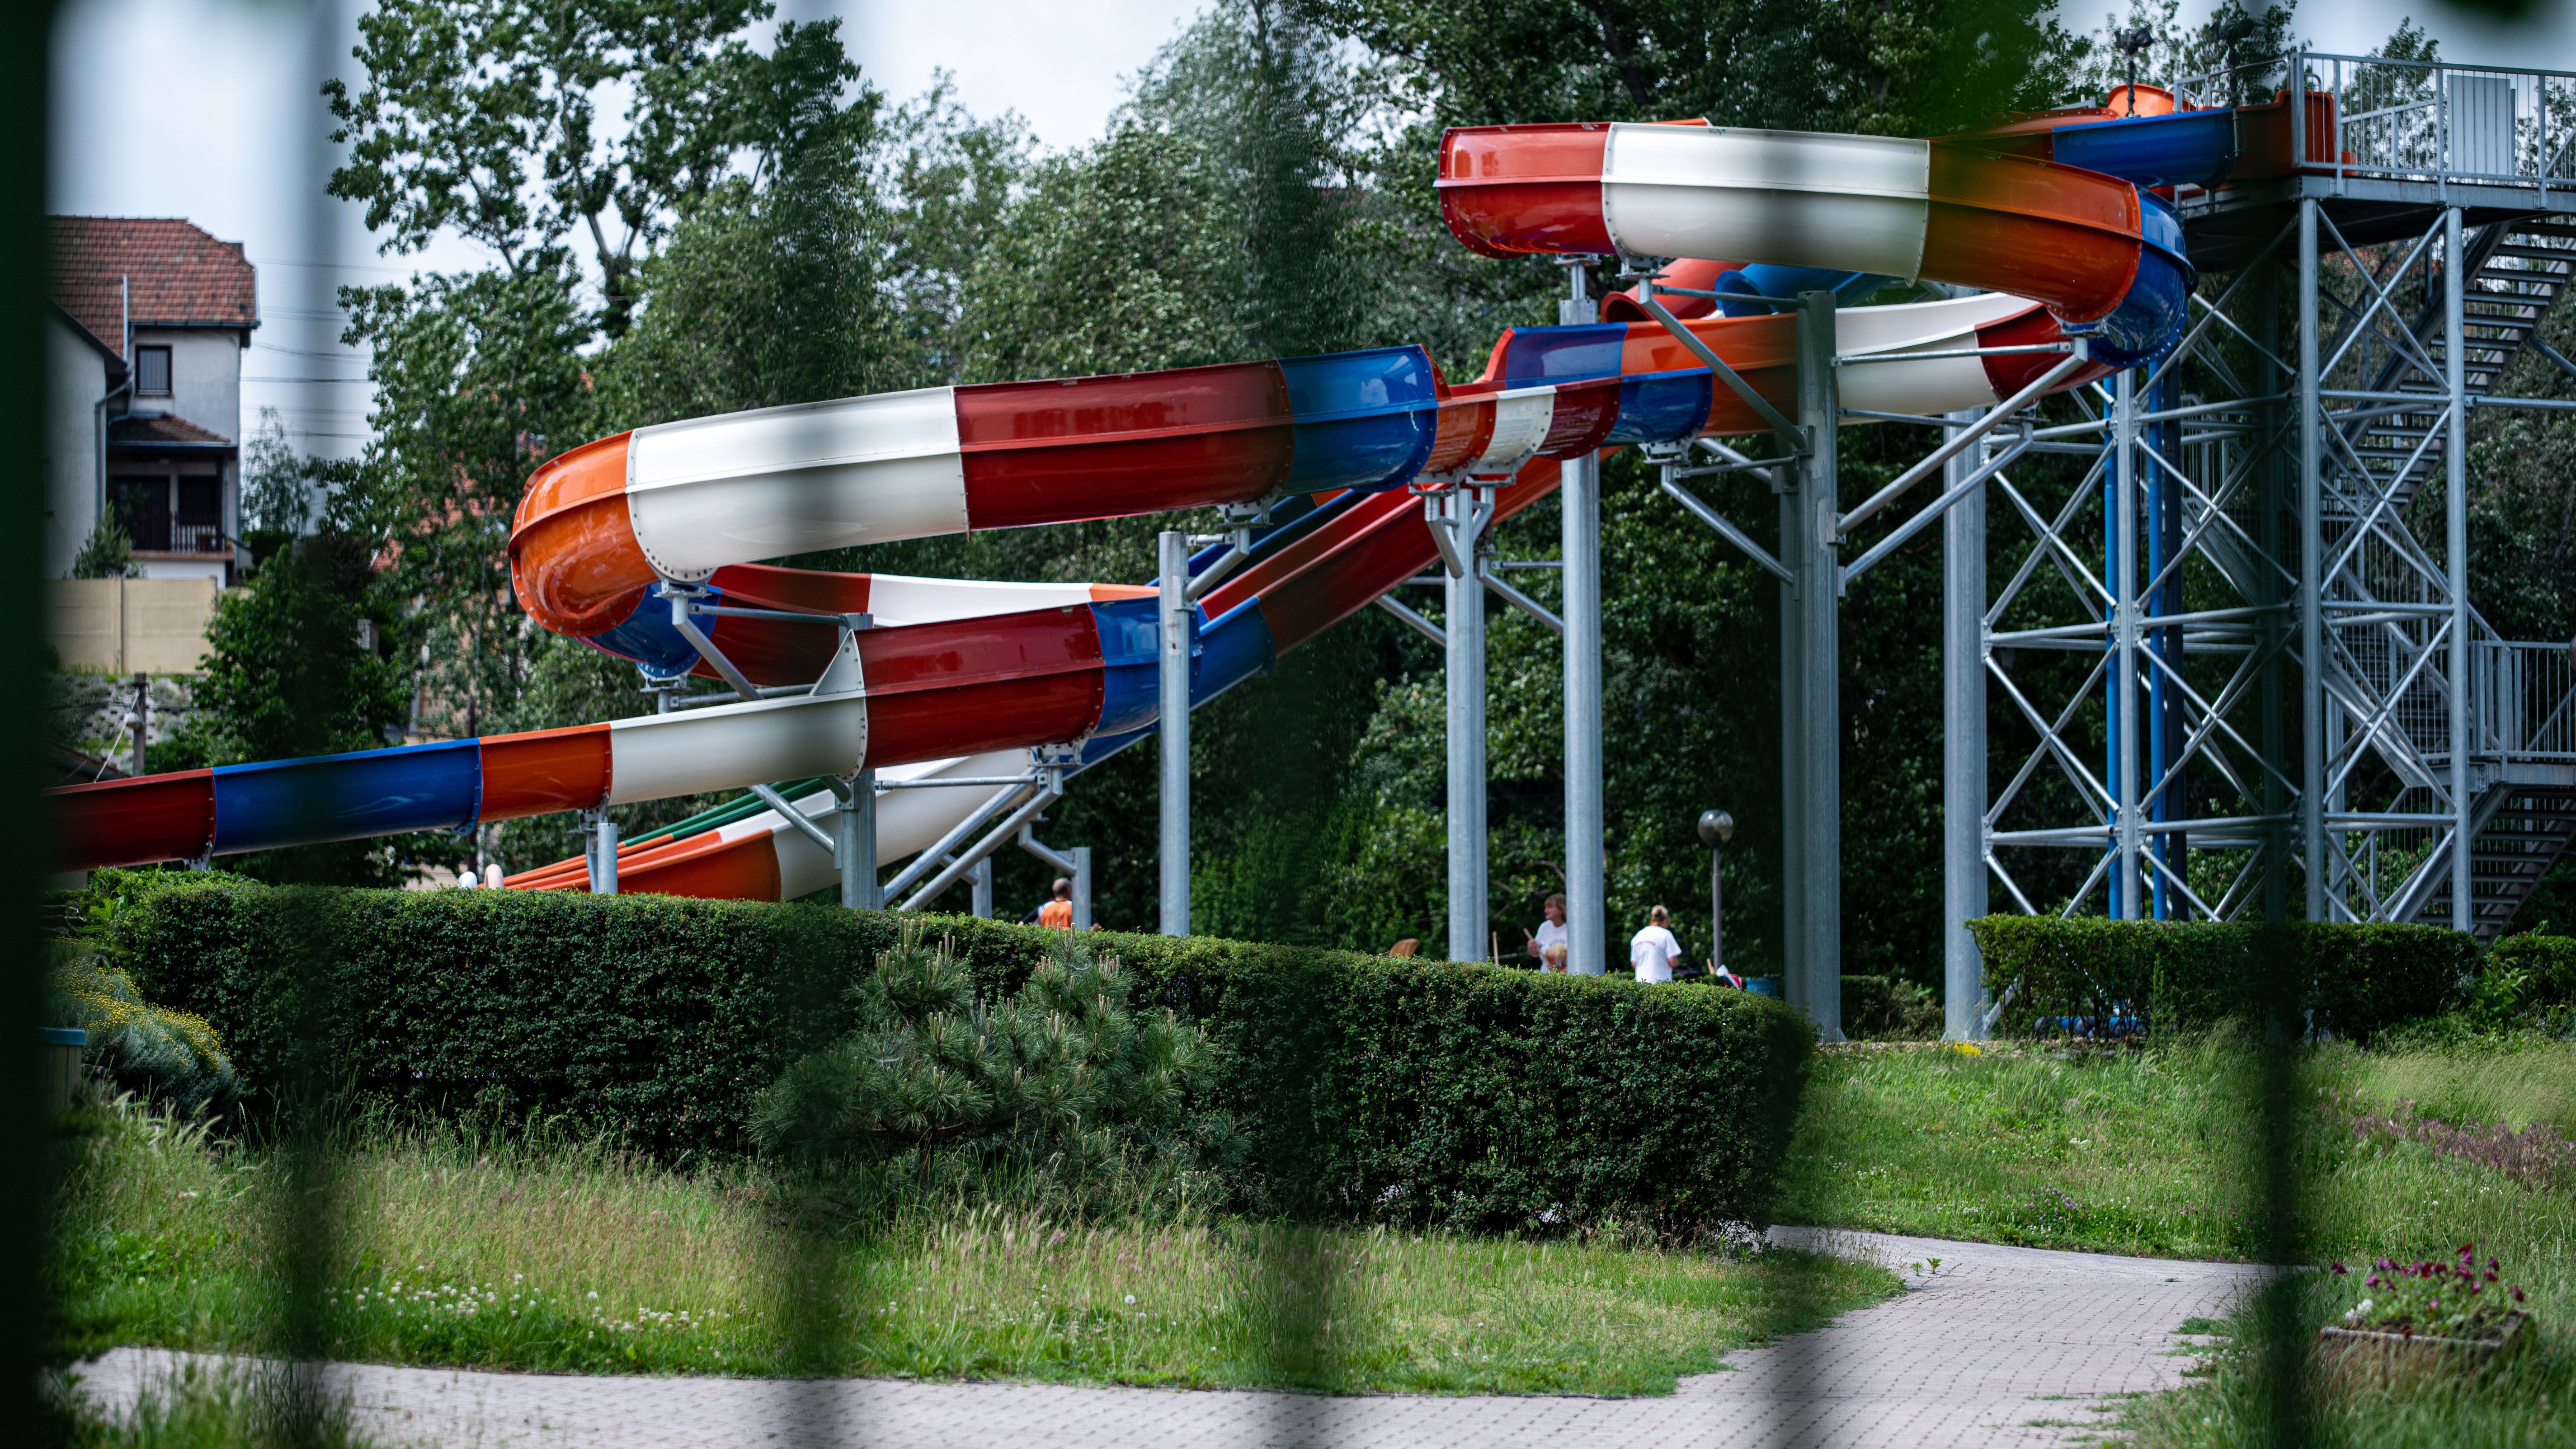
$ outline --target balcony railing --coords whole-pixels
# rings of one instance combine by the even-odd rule
[[[2301,157],[2298,169],[2313,174],[2443,183],[2456,182],[2527,186],[2576,193],[2576,72],[2456,64],[2301,51],[2273,60],[2181,79],[2174,87],[2182,104],[2195,107],[2282,103],[2289,135],[2283,159]],[[2285,61],[2287,77],[2270,81]]]

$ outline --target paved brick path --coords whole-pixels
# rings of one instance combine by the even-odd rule
[[[2251,1268],[1988,1246],[1871,1234],[1779,1228],[1775,1239],[1873,1258],[1893,1268],[1941,1257],[1938,1275],[1908,1274],[1909,1293],[1773,1347],[1731,1354],[1730,1371],[1686,1378],[1672,1397],[1609,1400],[1567,1397],[1318,1397],[1261,1393],[865,1380],[810,1383],[693,1378],[567,1377],[353,1365],[329,1366],[326,1383],[351,1397],[357,1422],[383,1441],[494,1449],[546,1446],[876,1446],[882,1449],[1103,1449],[1151,1446],[1197,1449],[1508,1449],[1651,1444],[1656,1449],[1914,1449],[1918,1446],[2044,1446],[2090,1437],[2108,1397],[2172,1387],[2185,1360],[2173,1356],[2173,1331],[2188,1315],[2213,1313],[2254,1278]],[[167,1372],[182,1356],[125,1348],[84,1366],[83,1389],[103,1403],[129,1404],[147,1377]]]

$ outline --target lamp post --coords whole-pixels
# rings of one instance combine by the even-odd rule
[[[1723,972],[1722,929],[1722,883],[1721,866],[1723,846],[1731,839],[1735,826],[1731,814],[1722,810],[1712,809],[1703,812],[1697,822],[1698,835],[1711,851],[1712,972]]]

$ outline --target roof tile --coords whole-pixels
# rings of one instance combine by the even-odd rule
[[[123,355],[124,285],[130,282],[132,317],[136,324],[258,325],[255,270],[247,260],[242,243],[220,241],[184,219],[56,216],[47,218],[52,241],[49,283],[52,299],[115,354]]]
[[[210,431],[173,414],[116,417],[108,422],[109,441],[113,444],[230,444],[232,439]]]

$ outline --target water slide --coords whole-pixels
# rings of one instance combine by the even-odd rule
[[[1614,301],[1599,324],[1508,330],[1477,380],[1448,385],[1418,347],[1059,381],[933,388],[639,428],[562,454],[533,477],[509,542],[513,585],[532,618],[657,673],[727,678],[741,702],[591,725],[111,781],[54,791],[58,869],[216,856],[875,770],[917,782],[1018,772],[1033,747],[1068,747],[1093,764],[1155,726],[1155,601],[1138,586],[975,583],[784,570],[759,559],[870,542],[1274,500],[1250,555],[1197,603],[1192,703],[1213,697],[1431,564],[1438,554],[1414,494],[1476,480],[1500,483],[1498,518],[1545,496],[1561,459],[1609,447],[1763,431],[1763,419],[1680,339]],[[1943,300],[1838,311],[1842,355],[1943,354],[1844,370],[1845,406],[1914,416],[1996,404],[2066,362],[2054,353],[1955,354],[2086,336],[2094,358],[2057,387],[2153,356],[2178,332],[2191,275],[2170,210],[2135,184],[2047,159],[1949,143],[1623,123],[1454,130],[1442,145],[1440,193],[1452,232],[1478,250],[1741,258],[1697,266],[1738,282],[1678,324],[1778,407],[1793,400],[1795,323],[1747,288],[1806,277],[1918,279],[1989,290]],[[776,811],[733,812],[711,828],[645,838],[621,852],[621,889],[762,898],[801,896],[833,879],[827,855]],[[880,808],[880,860],[916,853],[978,808],[989,786],[892,791]],[[529,886],[581,885],[575,861],[523,874]],[[2176,149],[2209,142],[2166,119]],[[832,798],[818,789],[793,803],[810,815]]]

